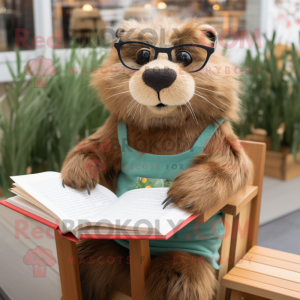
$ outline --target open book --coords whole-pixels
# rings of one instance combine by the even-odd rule
[[[45,220],[57,225],[63,235],[71,232],[77,239],[86,238],[108,238],[149,239],[167,239],[187,224],[197,217],[171,205],[169,205],[165,210],[161,204],[166,197],[168,188],[147,188],[128,191],[118,198],[115,194],[105,187],[98,184],[91,192],[91,196],[85,191],[81,191],[62,186],[61,174],[56,172],[46,172],[36,174],[20,176],[11,176],[14,183],[10,191],[17,195],[0,203],[10,208],[22,213],[29,212],[29,216],[39,221]]]

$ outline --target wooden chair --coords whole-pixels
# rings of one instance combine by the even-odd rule
[[[254,165],[255,171],[253,185],[245,188],[229,198],[225,206],[218,206],[198,217],[198,221],[206,221],[217,212],[222,209],[223,213],[223,219],[226,231],[220,252],[222,267],[217,274],[219,283],[222,279],[246,253],[253,246],[257,244],[261,199],[266,147],[265,144],[252,142],[242,141],[241,143]],[[71,257],[77,263],[76,244],[70,240],[64,239],[56,232],[57,255],[59,266],[62,290],[63,296],[63,300],[82,300],[81,290],[78,265],[73,263],[68,263]],[[131,295],[125,295],[117,291],[112,296],[111,300],[138,300],[144,287],[146,279],[148,267],[150,263],[150,257],[149,244],[148,240],[130,240],[130,250],[131,262],[130,266],[131,274]],[[217,300],[226,300],[230,295],[230,287],[223,285],[216,296]],[[142,261],[140,257],[144,258]]]
[[[222,291],[227,288],[227,292],[225,298],[227,300],[265,300],[269,299],[280,300],[285,300],[300,299],[300,256],[257,246],[257,232],[255,228],[252,240],[248,239],[246,255],[243,247],[236,247],[240,257],[239,261],[235,261],[234,268],[228,268],[229,273],[221,277]],[[260,199],[256,203],[252,201],[251,214],[250,221],[255,222],[254,226],[256,227],[257,217],[259,217],[259,205]],[[236,244],[239,243],[237,239]],[[231,251],[234,249],[232,246]]]
[[[232,289],[230,300],[238,300],[242,299],[247,300],[264,300],[268,299],[283,300],[300,299],[300,256],[257,246],[253,246],[239,263],[223,278],[222,282],[223,286]]]

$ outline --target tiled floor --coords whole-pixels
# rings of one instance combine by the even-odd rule
[[[287,252],[300,255],[300,210],[291,214],[276,220],[261,226],[259,232],[258,245],[265,247]]]
[[[11,300],[33,300],[37,299],[50,300],[57,300],[61,299],[61,290],[55,243],[53,236],[53,232],[47,232],[47,227],[37,222],[7,208],[0,205],[0,232],[1,236],[0,259],[1,270],[5,271],[0,273],[0,286]],[[52,266],[47,266],[45,277],[34,276],[34,266],[25,264],[24,259],[29,250],[33,250],[37,247],[43,247],[49,250],[56,259],[56,263]],[[37,230],[42,233],[39,237],[33,234]],[[19,230],[24,227],[24,231]],[[3,297],[3,300],[8,300]]]
[[[268,177],[264,177],[261,209],[260,220],[260,225],[265,224],[284,216],[297,211],[300,210],[300,177],[298,177],[288,181],[284,181]]]

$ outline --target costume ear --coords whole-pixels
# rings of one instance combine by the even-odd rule
[[[200,31],[201,29],[202,37],[204,36],[205,38],[205,42],[209,44],[210,46],[214,46],[214,42],[216,41],[217,37],[217,31],[211,26],[207,24],[204,24],[199,27]]]
[[[121,38],[122,34],[126,31],[122,28],[118,28],[116,31],[115,36],[116,34],[116,38]]]

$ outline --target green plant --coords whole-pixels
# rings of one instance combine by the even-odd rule
[[[88,56],[81,54],[79,49],[72,49],[69,56],[63,60],[53,57],[54,65],[57,69],[57,75],[49,77],[45,88],[35,88],[33,75],[29,80],[21,69],[20,56],[16,51],[17,63],[17,72],[15,73],[8,62],[7,64],[14,81],[6,86],[6,99],[0,103],[0,128],[2,135],[0,149],[0,182],[3,192],[8,196],[7,190],[11,183],[9,176],[26,174],[26,170],[30,166],[33,173],[45,170],[59,171],[66,155],[69,150],[76,145],[78,138],[84,138],[96,131],[105,121],[109,114],[97,96],[95,91],[89,87],[89,74],[100,65],[105,55],[103,50],[90,49]],[[74,71],[76,65],[78,69],[78,75]]]
[[[47,108],[44,104],[41,97],[36,89],[28,88],[29,84],[26,80],[26,75],[21,70],[20,56],[18,52],[16,53],[17,61],[17,71],[15,75],[9,63],[7,64],[13,78],[13,82],[6,87],[6,99],[7,106],[4,105],[4,102],[2,98],[0,109],[0,126],[2,133],[0,149],[1,161],[1,166],[0,170],[1,176],[1,186],[6,196],[10,182],[9,175],[25,174],[29,161],[30,155],[35,138],[39,129],[40,122],[45,118]]]
[[[284,117],[286,129],[283,139],[283,144],[290,146],[293,154],[296,158],[296,154],[299,150],[300,140],[300,58],[297,50],[294,43],[289,53],[291,56],[292,61],[293,71],[288,74],[290,81],[290,92],[288,97],[284,104]]]
[[[252,123],[257,128],[261,128],[266,130],[268,135],[272,138],[272,145],[273,151],[280,151],[280,146],[285,146],[290,147],[295,158],[298,151],[300,143],[300,68],[300,62],[295,45],[285,51],[279,52],[275,42],[276,34],[269,40],[265,35],[266,45],[263,52],[261,53],[255,41],[256,52],[254,55],[248,49],[243,66],[251,69],[251,73],[243,75],[242,84],[244,89],[241,98],[243,102],[240,124],[235,124],[235,128],[241,138],[250,133],[250,127]],[[281,123],[285,123],[285,130],[282,138],[277,132]]]

